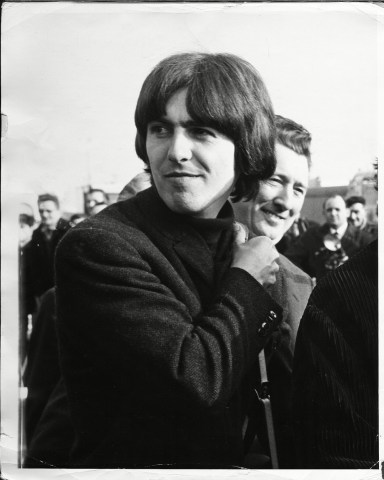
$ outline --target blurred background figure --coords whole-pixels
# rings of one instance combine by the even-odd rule
[[[91,216],[101,211],[102,208],[97,209],[93,210],[95,206],[108,206],[110,202],[108,194],[104,190],[100,189],[96,189],[90,188],[88,192],[85,195],[85,211],[88,216]]]
[[[356,228],[365,232],[372,236],[372,240],[377,238],[378,228],[376,223],[368,222],[366,208],[366,199],[362,196],[352,196],[346,199],[346,205],[349,210],[348,222]]]
[[[323,214],[325,218],[325,222],[323,225],[311,227],[293,242],[285,253],[289,259],[312,277],[317,279],[330,271],[335,269],[361,248],[366,245],[371,241],[371,237],[365,232],[357,229],[348,223],[347,219],[348,213],[344,199],[339,195],[332,195],[323,203]]]
[[[43,194],[38,197],[38,207],[41,220],[40,224],[34,231],[31,239],[26,245],[24,249],[25,261],[25,282],[26,294],[29,299],[35,299],[28,302],[28,314],[35,313],[41,296],[50,288],[54,286],[54,256],[55,250],[60,240],[70,227],[69,222],[61,218],[61,213],[59,201],[57,196],[52,194]]]
[[[28,312],[32,311],[34,307],[34,301],[33,296],[28,296],[28,290],[26,280],[26,271],[25,248],[31,240],[35,223],[32,209],[29,205],[29,209],[21,208],[22,213],[19,214],[19,348],[21,363],[24,361],[26,354],[29,335],[32,320],[28,316]]]
[[[69,220],[70,226],[72,227],[76,225],[88,217],[84,214],[80,213],[76,213],[71,216]]]
[[[42,322],[37,320],[42,315],[40,306],[45,293],[54,285],[54,254],[59,241],[70,227],[70,223],[62,218],[58,196],[48,193],[39,196],[37,201],[40,218],[40,224],[32,233],[31,238],[20,249],[20,263],[19,267],[20,277],[20,337],[21,385],[29,387],[24,382],[29,380],[29,373],[25,377],[25,372],[35,364],[35,353],[36,349],[33,345],[43,341],[39,328],[34,332],[36,325]],[[31,428],[38,416],[35,414],[36,390],[32,389],[28,394],[25,405],[25,423],[23,427],[26,437],[24,441],[28,442],[30,438]],[[49,361],[40,364],[39,375],[33,377],[37,385],[43,385],[50,376],[50,372],[58,363]],[[21,214],[19,220],[21,224],[26,222],[30,227],[32,221],[30,215]],[[48,350],[52,349],[57,350],[57,345],[44,344],[49,358]],[[54,328],[53,321],[50,328]],[[30,401],[32,397],[32,411]],[[24,225],[23,231],[27,229]],[[25,234],[24,243],[27,236]]]
[[[58,355],[58,347],[55,326],[55,295],[54,288],[50,288],[41,298],[41,303],[36,315],[28,346],[28,355],[25,369],[23,373],[23,381],[28,390],[28,393],[25,404],[25,447],[28,450],[34,431],[38,423],[52,391],[60,377],[60,371]]]
[[[127,183],[120,193],[118,197],[118,201],[126,200],[136,195],[137,193],[150,187],[151,183],[150,174],[146,172],[140,172]]]
[[[105,209],[108,205],[108,204],[104,202],[99,202],[101,203],[95,203],[89,210],[89,215],[92,216],[93,216]]]
[[[31,215],[24,213],[19,214],[19,245],[21,249],[31,240],[34,227],[35,223],[35,218]]]

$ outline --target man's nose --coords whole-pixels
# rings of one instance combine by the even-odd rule
[[[190,160],[192,157],[192,146],[191,141],[185,133],[186,132],[175,132],[172,137],[168,152],[168,157],[170,161],[177,162],[182,162]]]
[[[282,188],[281,189],[279,193],[276,197],[274,202],[277,207],[282,211],[289,210],[291,210],[293,206],[293,202],[294,194],[292,187],[286,186]]]

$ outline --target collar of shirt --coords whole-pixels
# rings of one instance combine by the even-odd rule
[[[337,236],[337,238],[341,239],[344,235],[347,229],[348,225],[346,222],[345,224],[338,228],[337,229],[330,227],[330,233]]]

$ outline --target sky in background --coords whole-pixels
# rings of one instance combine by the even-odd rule
[[[3,190],[26,197],[49,191],[58,193],[67,209],[75,208],[85,185],[103,186],[112,191],[118,191],[143,167],[134,150],[135,128],[133,118],[136,101],[144,78],[158,61],[172,53],[193,50],[236,53],[249,60],[260,72],[269,90],[276,112],[303,124],[313,135],[313,177],[319,176],[323,186],[347,184],[358,170],[368,170],[379,153],[379,96],[380,76],[383,85],[383,65],[378,63],[384,56],[378,36],[383,32],[383,8],[368,4],[178,4],[77,4],[59,3],[4,4],[2,21],[2,111],[8,118],[7,138],[3,142]]]

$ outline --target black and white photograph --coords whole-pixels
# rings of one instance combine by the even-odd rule
[[[1,32],[1,478],[5,480],[127,478],[135,480],[186,479],[367,479],[380,478],[383,459],[379,392],[383,379],[379,367],[379,279],[383,281],[379,258],[381,187],[384,143],[384,10],[382,2],[128,2],[11,1],[2,3]]]

